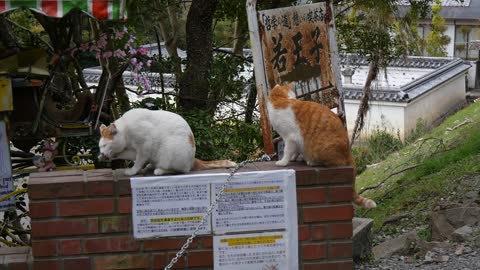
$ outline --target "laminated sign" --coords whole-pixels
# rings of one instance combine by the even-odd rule
[[[10,158],[10,154],[9,141],[7,137],[6,130],[5,122],[0,121],[0,199],[13,191],[13,183],[11,167]],[[14,207],[14,196],[12,196],[5,200],[0,200],[0,210],[4,210],[8,208]]]
[[[244,269],[260,270],[275,269],[293,270],[298,269],[298,239],[295,176],[294,170],[237,173],[219,197],[217,196],[224,186],[228,174],[209,174],[132,178],[132,210],[135,238],[143,238],[177,236],[190,236],[203,219],[210,206],[218,198],[218,203],[212,214],[201,228],[198,234],[213,234],[214,248],[214,268],[227,270]]]

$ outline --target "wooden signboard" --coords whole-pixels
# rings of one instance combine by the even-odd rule
[[[298,99],[309,100],[324,104],[332,109],[337,108],[338,115],[343,115],[343,101],[341,97],[341,81],[337,49],[331,4],[327,1],[312,4],[258,11],[256,9],[256,0],[251,0],[246,3],[251,43],[255,69],[255,76],[262,120],[262,129],[266,153],[273,153],[271,129],[265,104],[270,90],[277,84],[284,84],[290,82],[295,82],[294,91]]]

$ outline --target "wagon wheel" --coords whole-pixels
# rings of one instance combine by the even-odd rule
[[[58,148],[58,154],[62,161],[70,166],[78,166],[83,165],[87,163],[91,156],[84,148],[80,147],[74,143],[75,138],[69,138],[65,137],[67,138],[62,138],[60,144]]]

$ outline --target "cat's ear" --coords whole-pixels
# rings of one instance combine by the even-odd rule
[[[110,131],[110,134],[113,135],[114,135],[118,132],[115,124],[113,122],[112,125],[111,123],[109,127]]]
[[[288,89],[291,89],[289,90],[293,89],[293,88],[295,84],[295,82],[289,82],[291,83],[287,84]]]
[[[101,133],[108,127],[106,125],[102,124],[101,123],[100,129],[100,133]]]

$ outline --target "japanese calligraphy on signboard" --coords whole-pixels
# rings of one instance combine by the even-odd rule
[[[236,174],[218,201],[217,206],[200,229],[199,234],[213,234],[214,268],[226,270],[249,269],[266,269],[271,266],[279,270],[298,270],[298,233],[296,203],[295,172],[291,170],[242,173]],[[140,178],[132,178],[132,215],[135,238],[144,238],[174,236],[189,236],[202,221],[209,207],[214,201],[229,174],[202,174],[200,175],[186,175]]]
[[[325,22],[327,14],[325,2],[313,4],[268,10],[259,11],[257,17],[259,26],[266,80],[269,89],[278,84],[295,81],[295,91],[298,98],[310,99],[333,108],[338,106],[338,92],[335,87],[330,58],[330,47],[328,39],[328,26]]]

